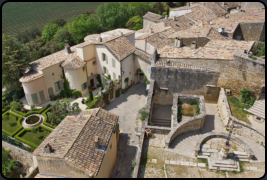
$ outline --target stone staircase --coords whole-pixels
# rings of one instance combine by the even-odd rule
[[[258,99],[260,100],[255,101],[253,105],[250,109],[246,110],[248,109],[244,109],[244,110],[253,114],[260,117],[265,119],[265,94],[262,94],[260,98]]]
[[[158,126],[167,127],[171,127],[171,120],[167,119],[153,119],[153,117],[151,121],[153,125],[154,126]]]
[[[199,131],[192,131],[185,133],[181,134],[173,140],[169,146],[169,150],[168,148],[167,151],[171,151],[188,157],[194,157],[194,153],[195,151],[194,149],[196,144],[198,140],[202,135]]]

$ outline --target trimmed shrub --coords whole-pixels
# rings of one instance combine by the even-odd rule
[[[45,110],[42,114],[44,117],[43,124],[47,126],[52,128],[56,128],[57,127],[47,122],[47,114],[46,113],[51,109],[49,108]]]
[[[27,113],[23,113],[12,108],[11,107],[11,111],[13,111],[18,114],[22,115],[24,117],[28,116],[32,114],[42,114],[43,110],[44,112],[49,106],[50,108],[50,104],[40,109],[35,111],[31,111]]]
[[[115,92],[115,96],[118,97],[120,96],[121,88],[118,88]]]
[[[2,114],[3,114],[10,109],[10,105],[9,105],[3,109],[2,110]]]

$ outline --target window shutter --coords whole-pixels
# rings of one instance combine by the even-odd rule
[[[116,74],[114,72],[113,74],[113,80],[117,79],[116,78]]]
[[[40,98],[41,98],[41,102],[44,102],[45,100],[44,91],[43,90],[39,92]]]
[[[112,65],[115,69],[116,67],[116,65],[114,64],[116,64],[114,59],[112,59]]]
[[[105,56],[106,62],[108,65],[108,59],[106,53]]]
[[[59,91],[58,83],[56,82],[54,83],[55,85],[56,92]]]
[[[109,74],[109,72],[107,68],[106,69],[106,74]]]
[[[60,89],[60,90],[64,90],[64,88],[63,81],[61,80],[59,81]]]
[[[37,93],[33,94],[31,94],[32,100],[34,105],[35,104],[39,104],[38,100]]]
[[[29,95],[25,93],[25,94],[28,104],[30,104],[30,102]]]

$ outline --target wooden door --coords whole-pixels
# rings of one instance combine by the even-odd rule
[[[90,82],[91,87],[94,87],[94,79],[91,79]]]
[[[114,89],[112,89],[110,93],[110,100],[114,98],[114,94],[113,96],[114,92]]]

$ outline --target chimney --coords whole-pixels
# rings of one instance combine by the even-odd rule
[[[239,6],[238,5],[236,9],[239,10]]]
[[[47,153],[51,153],[52,152],[52,148],[50,144],[48,143],[47,143],[44,148],[44,151]]]
[[[180,37],[176,37],[175,40],[175,46],[177,47],[181,47],[182,45],[181,38]]]
[[[166,21],[163,22],[164,26],[165,28],[167,23],[166,22]]]
[[[176,20],[176,16],[174,16],[172,17],[175,22]]]
[[[165,15],[165,20],[167,20],[168,19],[168,15]]]
[[[195,41],[193,41],[191,45],[191,48],[189,49],[196,49],[197,47],[197,45]]]
[[[100,37],[98,37],[98,42],[102,42],[102,38]]]
[[[190,2],[186,2],[186,7],[190,7]]]
[[[224,33],[225,32],[225,28],[224,27],[220,28],[222,29],[222,32],[220,33]]]
[[[65,44],[65,49],[64,47],[66,54],[70,54],[71,52],[69,44],[67,44],[69,43]]]
[[[153,33],[153,28],[150,28],[150,29],[149,33]]]
[[[119,31],[120,36],[123,36],[123,32]]]
[[[95,136],[95,148],[98,149],[99,147],[99,141],[98,136]]]

